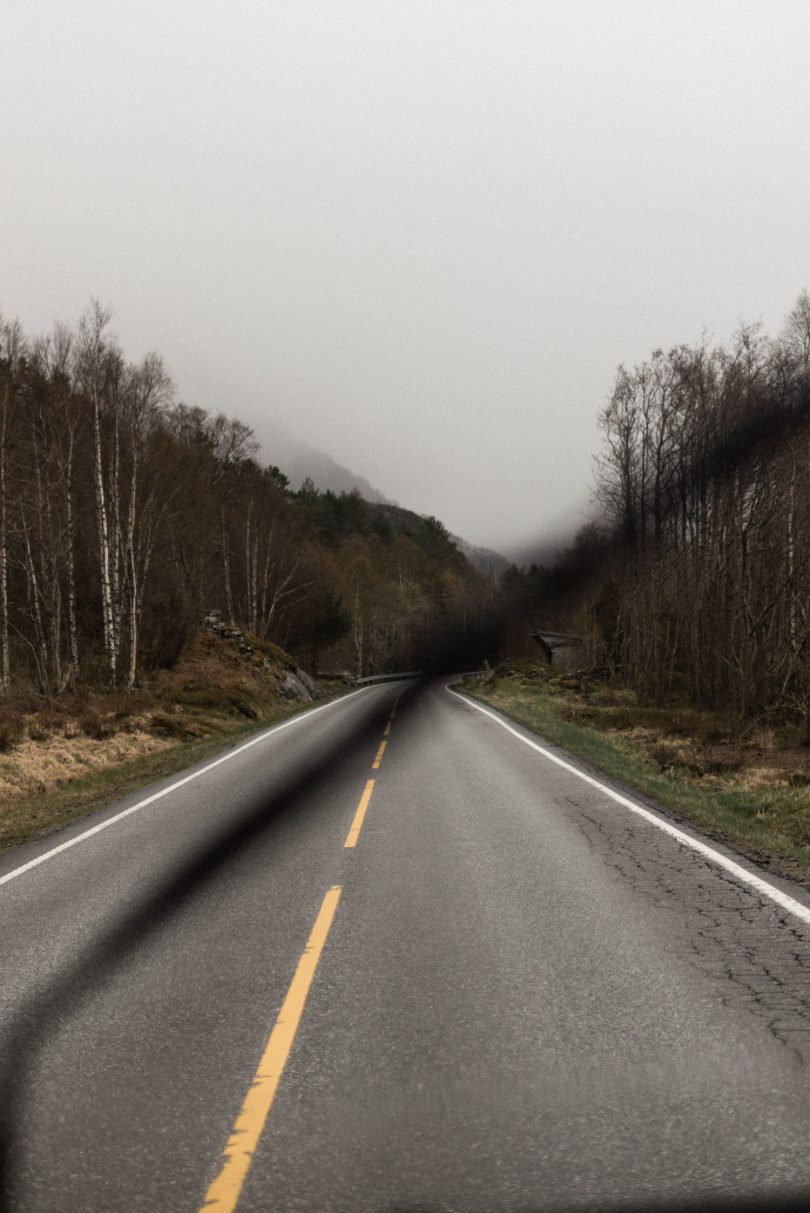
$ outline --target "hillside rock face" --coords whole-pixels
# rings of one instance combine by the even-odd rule
[[[294,671],[288,670],[285,674],[284,678],[277,683],[278,692],[285,698],[289,700],[311,701],[324,695],[323,688],[308,674],[297,666]]]

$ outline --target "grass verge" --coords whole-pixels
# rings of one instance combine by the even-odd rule
[[[268,727],[314,705],[312,701],[327,702],[350,690],[351,680],[339,674],[316,683],[279,647],[250,638],[249,646],[203,630],[194,633],[172,669],[159,671],[130,691],[115,691],[83,684],[44,704],[30,690],[20,687],[0,704],[0,853],[52,832],[123,796],[189,766],[245,736]]]
[[[468,681],[461,689],[565,750],[716,840],[729,844],[761,866],[810,886],[810,791],[804,755],[772,740],[764,747],[761,737],[747,741],[717,734],[716,724],[711,740],[689,735],[707,726],[700,714],[656,709],[655,727],[649,727],[648,713],[632,703],[626,690],[590,685],[583,679],[552,678],[540,670],[518,671],[506,670]],[[714,757],[720,749],[729,752],[723,761]],[[620,714],[622,728],[614,727]]]
[[[184,770],[214,753],[237,743],[242,739],[317,705],[305,702],[298,704],[280,704],[249,721],[216,720],[215,730],[203,738],[175,741],[165,747],[123,762],[70,778],[47,790],[13,798],[4,807],[0,819],[0,854],[46,835],[55,830],[79,820],[93,811],[162,778]]]

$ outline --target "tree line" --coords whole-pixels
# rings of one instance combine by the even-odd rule
[[[728,346],[704,342],[656,352],[639,366],[620,366],[600,420],[604,443],[597,459],[596,494],[601,522],[587,525],[554,569],[512,573],[506,594],[575,628],[644,699],[662,702],[679,695],[704,708],[731,709],[745,717],[765,712],[808,713],[810,701],[810,297],[803,291],[779,336],[770,339],[756,326],[743,326]]]
[[[82,683],[132,689],[145,674],[176,662],[190,633],[211,609],[260,640],[276,642],[315,670],[324,661],[359,675],[436,660],[438,653],[480,643],[491,591],[455,547],[441,523],[395,507],[371,505],[354,494],[322,493],[310,482],[294,493],[282,471],[259,460],[259,445],[244,422],[179,402],[162,359],[154,354],[130,363],[110,331],[110,312],[94,303],[74,326],[57,325],[46,337],[28,338],[17,322],[0,319],[0,695],[20,684],[52,697]]]

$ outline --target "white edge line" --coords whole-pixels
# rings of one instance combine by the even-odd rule
[[[365,686],[327,703],[300,713],[288,720],[269,728],[253,738],[209,763],[201,769],[176,781],[170,785],[42,854],[0,877],[0,886],[8,883],[60,853],[73,847],[173,792],[265,740],[273,734],[299,723],[317,713],[345,702],[350,698],[365,691],[376,688],[372,686]]]
[[[810,925],[810,909],[771,884],[705,843],[687,834],[665,820],[564,760],[515,729],[497,714],[448,686],[447,690],[466,704],[494,720],[498,725],[549,760],[602,792],[613,800],[649,822],[684,845],[697,852],[747,885],[766,896],[785,910]]]

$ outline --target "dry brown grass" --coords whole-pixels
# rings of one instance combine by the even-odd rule
[[[11,799],[49,790],[73,779],[164,748],[169,742],[151,733],[140,730],[112,735],[100,740],[73,734],[59,736],[51,735],[45,742],[28,738],[15,745],[13,753],[0,759],[0,801],[6,803]]]
[[[72,785],[97,784],[101,776],[113,792],[117,770],[157,769],[155,763],[177,767],[188,748],[212,747],[253,723],[266,723],[289,714],[296,709],[277,693],[277,682],[290,666],[290,658],[274,646],[265,645],[259,654],[241,655],[231,644],[210,633],[199,632],[172,671],[161,671],[147,684],[130,693],[107,693],[87,688],[46,705],[19,689],[11,701],[0,706],[0,845],[10,845],[26,840],[24,820],[30,798],[42,801],[51,792],[58,800],[73,799]],[[50,820],[48,805],[38,803],[31,837],[46,831]],[[63,810],[54,811],[51,828],[65,818]]]
[[[524,661],[516,669],[511,666],[496,671],[497,678],[507,676],[529,689],[533,687],[556,702],[558,715],[566,722],[622,737],[648,756],[664,774],[698,780],[717,788],[755,790],[810,786],[810,749],[795,745],[795,731],[765,722],[746,723],[732,716],[680,706],[659,706],[639,703],[630,689],[584,673],[557,673],[544,666]]]
[[[628,691],[588,684],[588,678],[557,680],[542,672],[532,675],[498,670],[467,685],[468,691],[632,789],[717,838],[727,841],[764,867],[810,884],[810,749],[796,746],[796,730],[761,722],[754,727],[721,716],[678,708],[672,711],[635,704]]]

